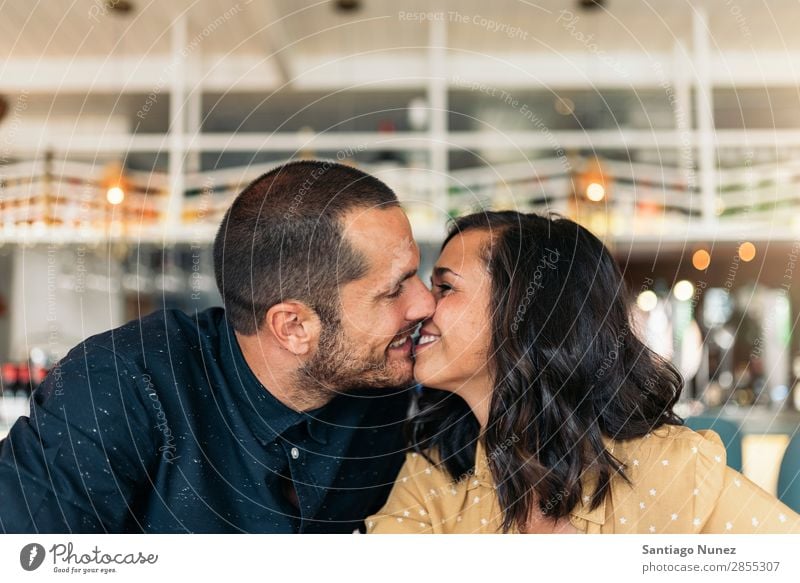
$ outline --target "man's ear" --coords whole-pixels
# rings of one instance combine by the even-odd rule
[[[266,327],[282,348],[298,356],[308,355],[316,348],[321,331],[321,323],[315,311],[302,302],[288,301],[271,306],[267,312],[265,322]]]

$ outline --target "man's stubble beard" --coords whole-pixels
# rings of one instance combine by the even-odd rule
[[[365,388],[403,389],[413,385],[413,375],[407,374],[408,378],[397,379],[397,372],[387,360],[385,351],[378,358],[371,354],[359,354],[351,348],[355,343],[350,342],[343,331],[339,320],[323,326],[318,346],[314,356],[298,370],[298,388],[321,399],[330,399],[337,394]]]

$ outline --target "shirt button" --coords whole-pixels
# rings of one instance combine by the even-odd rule
[[[290,451],[291,457],[295,460],[299,458],[300,454],[299,449],[296,447],[292,447]]]

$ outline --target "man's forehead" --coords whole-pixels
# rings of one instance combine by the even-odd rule
[[[356,248],[363,250],[379,247],[394,249],[406,249],[417,246],[411,233],[411,225],[402,209],[397,206],[384,209],[370,209],[348,212],[342,220],[344,235]]]
[[[403,211],[396,206],[389,209],[372,209],[348,213],[344,218],[344,235],[355,247],[369,257],[373,257],[378,261],[384,259],[394,263],[404,260],[408,262],[413,260],[419,254],[419,250],[413,237],[409,222]]]
[[[382,279],[391,280],[399,279],[410,271],[415,271],[419,260],[419,248],[410,234],[392,243],[381,245],[372,245],[367,253],[373,273]]]
[[[364,234],[377,235],[391,230],[410,231],[410,224],[403,210],[398,206],[385,207],[357,208],[346,213],[342,218],[342,222],[345,233],[349,236],[357,236]]]

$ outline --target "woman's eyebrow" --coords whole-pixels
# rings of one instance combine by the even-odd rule
[[[436,266],[433,270],[433,274],[438,277],[440,277],[445,274],[449,273],[463,280],[463,277],[459,274],[447,267]]]

